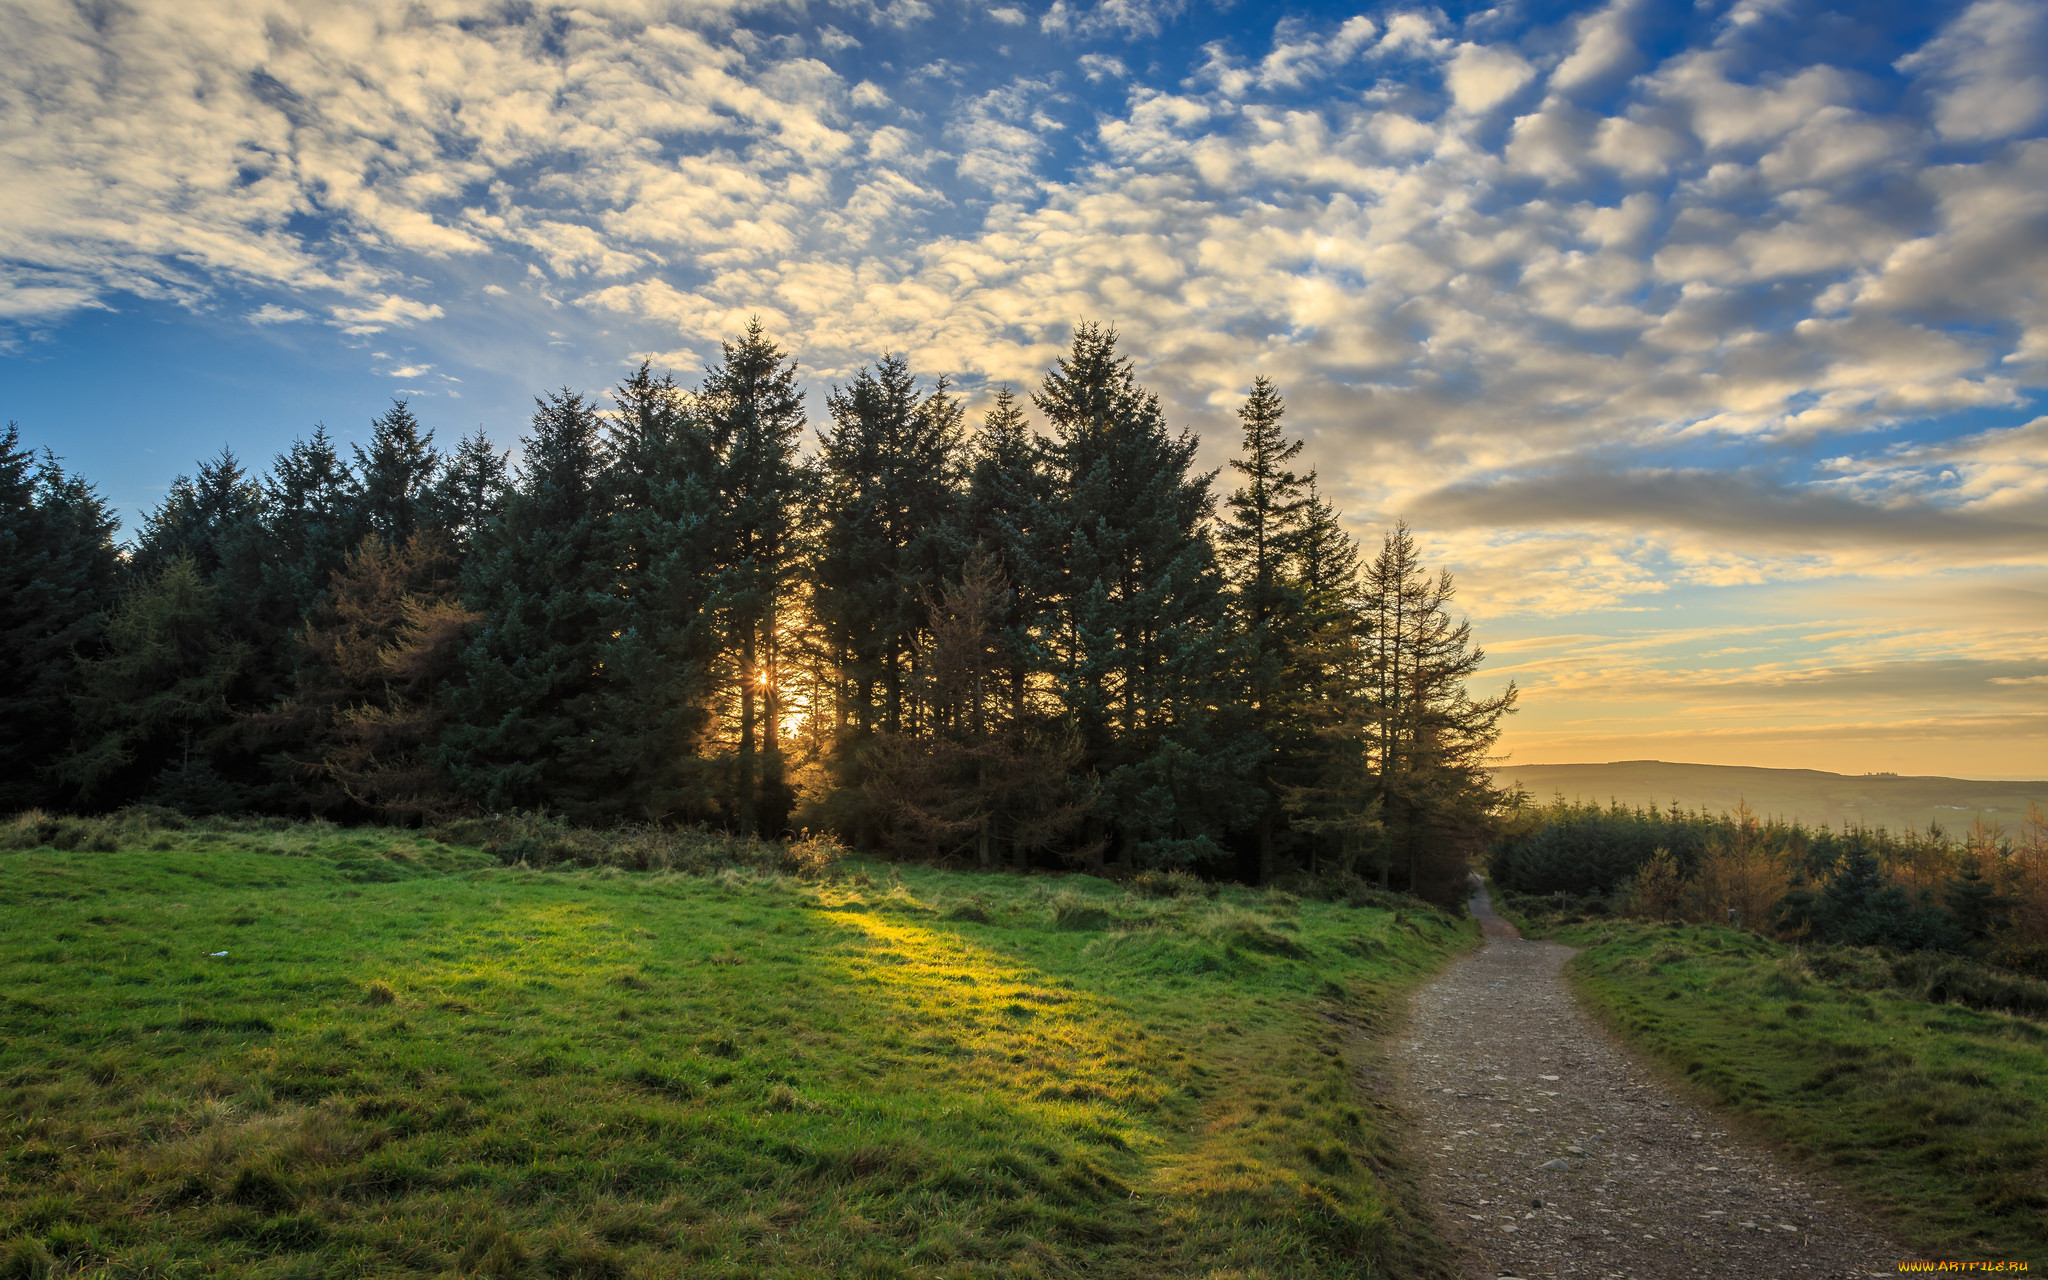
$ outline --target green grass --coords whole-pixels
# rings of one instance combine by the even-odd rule
[[[852,868],[812,879],[733,869],[710,875],[505,867],[478,849],[399,832],[308,828],[149,832],[59,838],[69,842],[160,846],[0,852],[0,1278],[51,1276],[1214,1276],[1420,1275],[1443,1268],[1380,1115],[1351,1081],[1358,1030],[1471,937],[1470,926],[1433,912],[1316,903],[1249,891],[1142,898],[1101,880]]]
[[[1616,1031],[1643,1045],[1712,1096],[1751,1116],[1792,1151],[1831,1169],[1840,1182],[1878,1207],[1888,1229],[1931,1256],[2048,1260],[2048,1027],[2036,1019],[1931,1001],[1895,988],[1896,967],[1870,950],[1799,950],[1734,929],[1616,922],[1565,927],[1552,936],[1585,949],[1567,969],[1578,991]]]

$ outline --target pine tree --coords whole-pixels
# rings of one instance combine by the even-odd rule
[[[452,549],[459,556],[466,556],[487,524],[501,513],[510,488],[508,453],[495,448],[480,426],[471,435],[464,437],[445,461],[431,494],[431,523],[448,533]]]
[[[717,473],[722,539],[713,608],[721,627],[721,675],[732,750],[728,810],[738,831],[773,836],[782,832],[795,799],[787,781],[782,730],[785,628],[791,623],[802,559],[799,521],[809,484],[797,452],[806,421],[793,361],[786,358],[755,319],[739,342],[723,344],[723,362],[708,370],[699,398],[719,461]]]
[[[1053,522],[1045,466],[1021,408],[1008,388],[1002,388],[972,442],[954,542],[964,556],[980,548],[996,556],[1011,586],[994,624],[1001,652],[1001,677],[1010,702],[1009,713],[1014,720],[1024,717],[1032,673],[1047,668],[1048,657],[1039,640],[1044,616],[1058,590],[1057,562],[1048,541]]]
[[[1054,429],[1045,445],[1062,584],[1047,627],[1056,693],[1080,734],[1084,765],[1104,778],[1097,818],[1114,834],[1120,857],[1169,862],[1217,858],[1228,829],[1255,815],[1260,793],[1246,779],[1255,773],[1260,744],[1236,719],[1225,685],[1230,650],[1221,580],[1203,527],[1211,514],[1210,476],[1191,472],[1196,443],[1191,434],[1169,435],[1155,397],[1141,390],[1111,331],[1085,324],[1032,399]]]
[[[488,526],[464,570],[464,604],[483,618],[471,632],[462,659],[463,677],[446,695],[452,722],[443,739],[444,760],[459,790],[490,809],[556,807],[574,816],[605,800],[592,790],[590,764],[599,732],[599,646],[614,628],[614,572],[608,539],[601,415],[586,397],[565,389],[540,398],[524,446],[521,476],[500,517]]]
[[[1470,645],[1470,622],[1452,622],[1447,607],[1456,592],[1448,570],[1431,577],[1423,567],[1405,523],[1386,536],[1381,551],[1364,575],[1363,610],[1369,627],[1365,656],[1372,703],[1366,749],[1374,770],[1387,840],[1382,878],[1393,864],[1405,866],[1410,891],[1444,901],[1459,892],[1463,859],[1482,837],[1494,798],[1486,765],[1503,717],[1513,711],[1518,692],[1512,682],[1496,697],[1473,700],[1465,685],[1484,660],[1484,651]]]
[[[231,723],[230,692],[253,655],[249,647],[231,636],[221,618],[220,589],[207,579],[190,555],[180,555],[166,563],[154,579],[128,592],[107,625],[103,655],[82,661],[75,704],[79,745],[58,765],[57,775],[89,803],[110,804],[137,797],[208,811],[236,807],[244,797],[214,770],[209,754]]]
[[[1308,619],[1304,589],[1297,576],[1309,502],[1307,482],[1287,468],[1303,449],[1303,441],[1286,439],[1280,427],[1285,406],[1270,379],[1260,376],[1238,414],[1244,428],[1240,454],[1230,464],[1246,481],[1225,500],[1225,515],[1216,528],[1219,557],[1230,584],[1243,640],[1239,650],[1240,682],[1250,725],[1267,746],[1255,776],[1267,794],[1258,818],[1259,878],[1262,883],[1273,875],[1276,832],[1281,813],[1280,778],[1297,779],[1309,734],[1303,701],[1312,692],[1290,677],[1298,676],[1296,656],[1307,640]]]
[[[722,530],[716,456],[709,430],[691,396],[666,375],[656,377],[645,362],[613,392],[607,485],[613,513],[609,535],[615,571],[614,635],[599,645],[601,732],[596,741],[602,773],[613,778],[614,813],[642,820],[702,820],[713,816],[713,787],[704,769],[711,675],[717,660],[719,633],[709,606]]]
[[[224,448],[216,458],[199,464],[196,477],[181,475],[174,479],[164,500],[148,514],[133,554],[133,567],[142,578],[152,580],[178,558],[190,558],[197,573],[207,581],[229,580],[238,595],[254,591],[260,579],[262,490],[258,482],[249,475],[231,449]]]
[[[1007,610],[1009,589],[996,558],[978,548],[932,607],[923,666],[932,713],[928,734],[884,736],[864,750],[864,790],[887,822],[891,846],[910,856],[966,859],[982,867],[1028,865],[1033,856],[1069,839],[1086,812],[1090,796],[1073,772],[1079,761],[1079,741],[1059,724],[1033,716],[1015,717],[1004,681],[1005,649],[997,623]]]
[[[77,654],[94,655],[120,583],[120,561],[112,539],[117,524],[92,486],[66,472],[49,453],[38,462],[21,446],[17,427],[11,422],[0,439],[0,813],[17,811],[57,800],[49,768],[68,747],[73,733],[70,700],[78,682]]]
[[[267,630],[262,639],[274,648],[318,606],[331,580],[349,556],[354,515],[353,478],[322,427],[316,427],[311,438],[297,441],[276,459],[262,486],[262,523],[265,531],[263,599],[260,608]]]
[[[432,432],[424,431],[405,400],[395,398],[391,408],[373,420],[370,448],[355,447],[355,532],[359,536],[375,535],[394,547],[402,544],[416,532],[429,525],[434,509],[434,484],[443,462],[432,446]]]
[[[821,433],[813,607],[840,679],[838,721],[857,736],[917,727],[919,708],[905,705],[915,657],[926,626],[929,604],[954,556],[946,535],[954,520],[956,456],[962,437],[959,408],[942,383],[922,397],[906,361],[893,355],[857,372],[850,385],[827,397],[833,423]]]
[[[1378,789],[1366,757],[1366,732],[1369,716],[1364,641],[1368,632],[1360,612],[1360,560],[1357,542],[1341,527],[1336,509],[1320,495],[1313,472],[1306,480],[1306,501],[1292,576],[1302,600],[1297,632],[1281,683],[1291,701],[1293,749],[1284,766],[1275,771],[1292,829],[1314,837],[1308,848],[1311,870],[1322,870],[1327,855],[1341,873],[1349,874],[1383,835]]]

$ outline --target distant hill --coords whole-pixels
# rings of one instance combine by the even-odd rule
[[[1560,792],[1566,799],[1668,806],[1675,800],[1682,808],[1724,812],[1744,800],[1760,815],[1797,820],[1811,826],[1857,824],[1873,827],[1925,829],[1931,821],[1956,834],[1965,830],[1980,816],[2017,834],[2031,803],[2048,809],[2048,781],[1981,781],[1931,776],[1844,775],[1815,770],[1670,763],[1658,761],[1625,761],[1595,764],[1510,764],[1494,771],[1500,786],[1522,785],[1537,802],[1547,802]]]

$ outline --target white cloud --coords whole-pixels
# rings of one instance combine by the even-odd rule
[[[392,327],[410,327],[423,321],[441,318],[445,313],[439,304],[423,303],[396,295],[387,295],[368,306],[338,306],[331,309],[332,320],[347,333],[357,335],[376,333]]]
[[[1978,0],[1923,48],[1899,60],[1898,68],[1923,77],[1935,92],[1935,125],[1945,138],[1961,142],[2012,137],[2037,123],[2048,109],[2048,11],[2027,0]]]
[[[1619,76],[1639,68],[1643,59],[1634,39],[1634,27],[1641,7],[1640,0],[1612,0],[1603,8],[1582,16],[1575,21],[1576,45],[1551,73],[1547,84],[1550,92],[1568,95],[1581,90],[1601,87]]]
[[[311,318],[309,313],[303,309],[283,307],[275,303],[267,303],[249,315],[249,319],[253,324],[264,325],[299,322]]]
[[[1446,81],[1455,104],[1460,110],[1475,113],[1488,111],[1514,95],[1535,77],[1535,69],[1522,56],[1509,49],[1464,42],[1458,46],[1446,72]]]

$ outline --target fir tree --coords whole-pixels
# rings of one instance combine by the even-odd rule
[[[554,807],[575,815],[605,801],[589,781],[599,724],[598,647],[614,628],[614,574],[608,543],[601,416],[584,396],[565,389],[538,399],[517,485],[501,516],[488,527],[464,570],[464,604],[481,616],[463,652],[463,677],[447,695],[452,722],[444,738],[444,759],[459,790],[489,808]]]
[[[262,521],[266,536],[264,560],[264,600],[260,607],[271,633],[262,638],[274,645],[317,607],[331,580],[348,556],[354,515],[353,478],[322,427],[316,427],[312,437],[297,441],[276,459],[262,486]]]
[[[70,700],[78,681],[77,655],[93,655],[120,583],[120,562],[112,539],[117,524],[92,486],[66,473],[51,454],[37,461],[20,444],[18,430],[11,422],[0,439],[0,811],[13,812],[56,800],[49,768],[69,745],[73,733]]]
[[[613,512],[609,537],[615,570],[614,634],[600,644],[600,718],[604,728],[596,743],[600,776],[610,776],[617,814],[643,820],[699,820],[712,816],[712,786],[703,769],[711,680],[720,637],[709,609],[722,530],[716,456],[708,427],[692,398],[667,375],[656,377],[645,362],[613,392],[607,485]]]
[[[373,535],[396,547],[429,523],[434,509],[433,492],[442,461],[432,446],[432,433],[422,429],[407,401],[395,398],[391,408],[373,420],[370,448],[355,447],[356,488],[355,495],[356,535]]]
[[[916,720],[915,708],[906,709],[906,691],[930,606],[951,556],[945,533],[954,520],[956,455],[961,439],[958,405],[943,387],[920,397],[911,371],[901,357],[885,356],[873,370],[860,369],[849,386],[827,397],[833,423],[821,435],[814,606],[841,680],[839,721],[860,735],[876,731],[895,733]]]
[[[230,692],[252,655],[247,645],[234,639],[223,624],[220,590],[202,574],[194,558],[181,554],[164,566],[154,579],[128,592],[107,625],[103,655],[82,661],[75,704],[79,743],[56,770],[88,802],[107,805],[141,796],[210,811],[233,807],[242,797],[216,777],[208,755],[231,722]]]
[[[431,494],[431,522],[448,534],[451,547],[458,556],[466,556],[484,529],[502,510],[510,488],[508,453],[495,448],[480,426],[471,435],[464,437],[445,461]]]
[[[1447,607],[1456,592],[1449,571],[1428,575],[1405,523],[1386,536],[1380,553],[1365,573],[1362,605],[1367,625],[1366,658],[1371,700],[1366,752],[1373,765],[1387,842],[1381,877],[1394,865],[1405,866],[1409,890],[1442,901],[1460,892],[1464,857],[1483,837],[1494,798],[1486,765],[1503,717],[1513,711],[1518,692],[1512,682],[1495,698],[1472,699],[1465,685],[1484,660],[1484,651],[1471,645],[1469,622],[1452,622]]]
[[[993,621],[1001,654],[1001,678],[1009,696],[1011,718],[1024,717],[1031,672],[1045,668],[1047,659],[1039,638],[1042,618],[1058,590],[1057,563],[1048,543],[1053,522],[1044,463],[1021,408],[1008,388],[1002,388],[972,443],[955,542],[967,555],[980,548],[996,556],[1011,587]]]
[[[1191,472],[1196,444],[1191,434],[1169,435],[1155,397],[1141,390],[1111,331],[1084,324],[1033,400],[1054,429],[1046,445],[1061,586],[1048,626],[1058,696],[1080,733],[1084,764],[1105,779],[1098,819],[1114,829],[1120,856],[1169,862],[1218,857],[1227,828],[1255,814],[1260,797],[1253,783],[1260,745],[1235,719],[1225,685],[1229,650],[1222,585],[1204,526],[1212,511],[1208,476]]]
[[[1251,728],[1266,741],[1256,780],[1268,793],[1258,818],[1259,878],[1262,883],[1273,875],[1276,828],[1281,813],[1280,778],[1297,779],[1309,734],[1303,703],[1314,691],[1299,684],[1296,657],[1307,641],[1308,618],[1303,586],[1297,574],[1309,502],[1307,483],[1287,467],[1302,451],[1303,441],[1286,439],[1280,427],[1285,406],[1269,378],[1258,377],[1238,415],[1244,427],[1240,453],[1230,464],[1245,480],[1225,501],[1225,515],[1217,527],[1219,556],[1230,583],[1242,633],[1240,681]]]
[[[717,474],[722,540],[713,607],[721,627],[721,681],[729,714],[732,773],[728,805],[737,830],[773,836],[782,832],[795,799],[787,781],[782,735],[784,627],[790,622],[802,559],[798,522],[809,484],[797,454],[805,418],[793,360],[788,360],[755,319],[739,342],[723,344],[723,361],[709,370],[699,396],[719,463]]]

